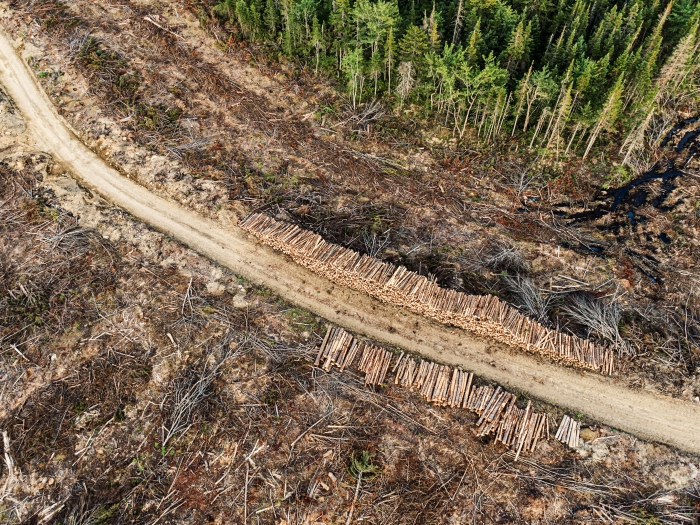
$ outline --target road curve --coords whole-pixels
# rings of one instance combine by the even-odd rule
[[[352,290],[338,286],[293,263],[290,259],[267,248],[237,227],[225,227],[154,193],[123,176],[82,143],[61,116],[36,81],[34,74],[20,57],[9,37],[0,29],[0,80],[27,122],[27,132],[36,142],[36,147],[51,154],[80,182],[150,226],[175,238],[192,249],[256,283],[262,284],[287,300],[347,329],[451,365],[458,365],[482,377],[539,399],[586,415],[603,423],[645,439],[665,443],[695,454],[700,454],[700,405],[644,391],[630,389],[616,379],[559,366],[525,354],[509,351],[472,337],[468,333],[429,321],[425,318],[381,303]]]

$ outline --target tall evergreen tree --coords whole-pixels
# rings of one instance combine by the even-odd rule
[[[509,42],[501,57],[501,61],[507,71],[510,73],[523,69],[524,65],[530,62],[530,54],[532,43],[530,33],[532,27],[529,21],[526,26],[522,19],[513,31]]]
[[[469,38],[468,45],[467,45],[465,58],[470,65],[475,65],[482,55],[482,45],[481,22],[481,18],[478,18]]]
[[[340,71],[344,51],[348,43],[351,31],[350,16],[351,9],[350,8],[349,0],[333,0],[332,8],[329,19],[330,27],[333,39],[332,47],[337,59],[338,72]]]
[[[268,35],[273,41],[276,40],[279,23],[279,13],[277,5],[275,0],[266,0],[266,4],[264,16],[265,25]]]
[[[601,131],[607,130],[611,130],[619,115],[622,105],[622,97],[624,89],[624,74],[620,74],[615,84],[608,95],[605,105],[601,109],[596,124],[591,132],[587,146],[583,156],[584,160],[588,156]]]
[[[324,47],[323,30],[323,26],[320,24],[317,16],[314,16],[312,25],[311,40],[311,44],[315,51],[315,73],[317,76],[318,71],[320,56],[320,52]]]
[[[410,62],[413,66],[414,70],[419,71],[423,64],[425,55],[429,48],[428,39],[424,31],[420,28],[415,26],[410,26],[398,44],[398,51],[402,62]]]
[[[394,31],[393,27],[390,27],[387,34],[384,47],[384,64],[385,70],[388,80],[388,91],[391,92],[391,79],[392,71],[394,67],[395,57],[396,53],[395,48]]]

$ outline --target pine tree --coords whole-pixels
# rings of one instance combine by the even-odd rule
[[[508,77],[507,71],[497,66],[495,58],[491,52],[485,59],[484,69],[475,68],[464,61],[456,74],[463,86],[460,92],[462,104],[465,110],[465,116],[460,133],[461,137],[465,132],[472,110],[476,108],[474,115],[474,124],[481,114],[480,129],[485,121],[487,114],[491,114],[503,98],[505,87]]]
[[[435,2],[433,2],[433,9],[430,13],[430,17],[425,19],[423,23],[423,29],[428,36],[428,43],[431,51],[437,51],[440,46],[440,35],[438,31],[438,22],[437,17],[435,13]]]
[[[263,9],[261,0],[252,0],[250,4],[248,12],[250,29],[253,40],[258,40],[262,38],[264,30],[263,25]]]
[[[317,76],[318,72],[320,53],[321,49],[324,48],[323,33],[323,26],[319,24],[318,17],[315,15],[313,19],[311,37],[311,44],[315,50],[315,73]]]
[[[530,61],[530,52],[532,44],[530,34],[532,26],[530,22],[526,25],[522,19],[513,31],[509,42],[501,57],[501,61],[508,72],[512,74],[517,70],[521,70],[525,64]]]
[[[387,36],[385,43],[384,50],[384,63],[385,69],[388,79],[388,91],[391,92],[391,76],[394,65],[395,55],[395,44],[393,31],[393,27],[390,27]]]
[[[300,23],[303,23],[306,41],[309,41],[310,37],[311,24],[314,15],[318,9],[317,0],[297,0],[292,10],[293,17]]]
[[[585,104],[590,101],[590,96],[592,92],[596,91],[595,81],[597,80],[596,73],[597,65],[596,61],[586,58],[584,58],[577,63],[577,68],[578,72],[574,87],[575,95],[575,101],[579,101],[581,104]]]
[[[394,27],[399,17],[398,6],[394,1],[388,1],[378,0],[374,3],[369,0],[357,0],[351,14],[356,27],[356,41],[362,44],[369,44],[373,56],[378,50],[379,44],[385,37],[389,29]]]
[[[671,0],[663,12],[653,32],[647,39],[644,45],[640,47],[635,60],[635,73],[633,85],[629,95],[630,100],[640,101],[648,96],[648,91],[651,84],[658,65],[658,60],[663,41],[662,31],[665,23],[672,9],[673,3]]]
[[[235,8],[235,12],[238,23],[245,37],[249,38],[253,35],[252,29],[249,10],[245,0],[237,0]]]
[[[602,49],[601,53],[608,52],[615,52],[621,48],[621,30],[623,23],[623,12],[617,10],[617,6],[614,6],[607,14],[602,24],[603,28],[603,32],[605,37],[602,44]]]
[[[282,38],[283,42],[283,52],[290,58],[294,56],[296,50],[295,41],[295,34],[297,31],[297,25],[296,20],[293,15],[294,7],[293,0],[281,0],[283,27],[283,34]]]
[[[214,8],[214,13],[220,17],[228,19],[229,21],[233,21],[235,19],[236,11],[236,0],[221,0]]]
[[[672,8],[668,16],[668,24],[665,32],[668,34],[668,42],[672,45],[681,40],[683,36],[688,34],[689,29],[692,25],[695,12],[698,8],[697,0],[675,0]]]
[[[478,18],[471,33],[467,47],[465,58],[468,63],[472,65],[476,64],[482,55],[482,36],[480,27],[481,25],[481,18]]]
[[[587,146],[583,156],[583,160],[587,157],[596,141],[601,131],[606,130],[611,130],[618,117],[622,106],[622,97],[624,89],[624,74],[621,74],[614,85],[609,94],[606,103],[601,110],[595,126],[591,132]]]
[[[275,0],[266,0],[266,4],[264,17],[265,25],[267,32],[268,36],[273,40],[277,40],[277,31],[279,24],[279,14],[277,6]]]
[[[624,156],[622,165],[630,165],[635,154],[643,150],[647,131],[653,119],[688,77],[693,75],[693,69],[697,70],[699,66],[694,62],[700,48],[700,37],[698,33],[700,26],[700,5],[695,14],[691,16],[686,35],[678,42],[672,54],[666,62],[655,80],[653,93],[648,103],[640,107],[638,113],[638,121],[631,129],[622,145],[619,153]]]
[[[420,71],[420,67],[423,63],[424,57],[429,47],[427,36],[418,26],[410,26],[399,42],[398,47],[399,56],[401,57],[402,62],[411,62],[415,71]]]
[[[546,66],[541,70],[539,70],[532,75],[532,80],[527,84],[525,96],[526,104],[526,114],[522,132],[526,134],[536,103],[541,101],[545,103],[552,98],[556,88],[556,84],[553,79],[550,71]]]
[[[362,49],[358,47],[350,51],[348,51],[343,55],[342,69],[346,76],[351,101],[354,109],[361,103],[363,87],[364,86],[363,63]]]
[[[333,38],[333,42],[332,46],[337,58],[338,71],[340,71],[342,62],[343,54],[351,31],[350,24],[350,11],[349,0],[333,0],[332,9],[329,19],[329,23]]]
[[[560,94],[552,113],[552,117],[549,124],[543,140],[547,138],[547,143],[546,147],[550,148],[553,144],[557,144],[557,152],[561,135],[564,129],[570,113],[572,103],[573,77],[574,62],[572,61],[567,71],[562,80]]]
[[[511,134],[513,136],[517,127],[518,120],[521,114],[524,104],[525,104],[527,91],[530,80],[532,74],[533,64],[531,63],[528,71],[526,75],[520,82],[518,88],[516,92],[517,103],[518,103],[515,115],[514,122]]]

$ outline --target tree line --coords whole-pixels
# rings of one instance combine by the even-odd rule
[[[647,144],[659,139],[657,121],[668,108],[693,108],[700,99],[700,4],[695,0],[240,0],[221,0],[214,9],[216,15],[234,25],[247,40],[276,46],[286,55],[300,60],[317,73],[338,75],[354,109],[372,99],[382,99],[398,108],[420,107],[462,139],[470,129],[485,141],[495,141],[502,136],[518,136],[531,147],[588,156],[602,138],[616,135],[624,163],[630,163]]]

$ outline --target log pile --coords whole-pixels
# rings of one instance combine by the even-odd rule
[[[540,440],[549,438],[549,415],[534,412],[530,401],[523,410],[516,406],[517,397],[498,386],[473,386],[474,375],[457,368],[412,358],[403,352],[395,360],[391,352],[358,341],[341,328],[329,327],[314,364],[329,372],[334,365],[341,370],[352,365],[356,356],[361,356],[356,368],[365,374],[365,385],[383,384],[392,362],[391,372],[395,375],[394,383],[418,392],[428,401],[439,406],[468,409],[480,416],[476,424],[476,432],[479,437],[493,435],[497,441],[516,452],[516,460],[523,451],[533,451]]]
[[[334,327],[330,327],[327,331],[314,364],[329,373],[333,365],[337,366],[341,371],[352,364],[358,352],[358,344],[351,335],[341,328]]]
[[[571,448],[574,449],[578,447],[580,431],[580,421],[574,419],[566,415],[565,414],[554,438],[567,445]]]
[[[491,295],[480,296],[463,294],[454,290],[441,288],[434,282],[403,267],[393,265],[325,241],[322,237],[292,224],[277,221],[262,214],[251,214],[240,224],[244,230],[254,235],[263,243],[290,256],[295,262],[336,283],[364,293],[384,302],[404,307],[415,313],[435,319],[443,323],[459,327],[478,335],[492,338],[502,343],[573,365],[610,374],[614,372],[614,356],[611,348],[548,328],[523,315],[515,308]]]
[[[380,348],[363,344],[364,348],[362,357],[358,365],[358,369],[365,374],[365,385],[379,385],[383,383],[392,360],[393,354],[390,352]]]

